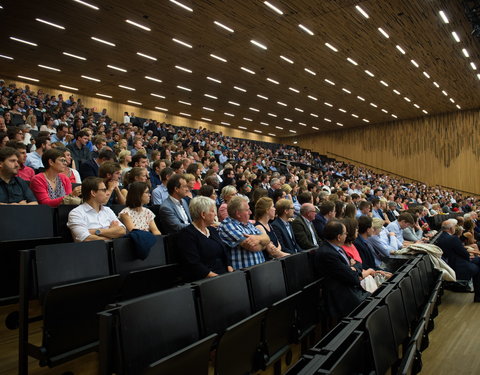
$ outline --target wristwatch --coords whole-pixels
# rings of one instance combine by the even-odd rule
[[[100,236],[101,235],[101,231],[102,230],[98,229],[95,231],[95,235]]]

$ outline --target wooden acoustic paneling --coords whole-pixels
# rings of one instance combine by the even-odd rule
[[[432,185],[440,185],[480,195],[480,110],[474,110],[445,114],[410,120],[374,125],[367,127],[337,131],[327,132],[314,136],[298,138],[298,145],[339,159],[343,157]]]

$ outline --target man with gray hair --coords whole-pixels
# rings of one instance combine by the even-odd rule
[[[470,255],[464,246],[459,237],[454,234],[458,222],[454,219],[450,219],[443,222],[441,226],[442,232],[435,244],[443,250],[443,258],[451,268],[455,271],[457,280],[463,280],[468,281],[473,278],[474,296],[474,302],[480,302],[480,258],[476,257],[470,258]]]
[[[321,245],[321,241],[317,234],[312,222],[315,218],[316,214],[316,210],[314,205],[310,203],[304,203],[300,209],[300,215],[292,222],[292,226],[294,234],[296,241],[300,247],[304,250],[310,249]]]
[[[263,252],[271,243],[269,236],[264,234],[251,223],[249,221],[251,213],[247,200],[241,196],[234,196],[227,205],[228,217],[223,220],[218,229],[221,240],[230,248],[232,265],[234,269],[239,269],[265,262],[265,258]]]

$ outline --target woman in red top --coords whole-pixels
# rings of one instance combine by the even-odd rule
[[[62,202],[65,196],[72,196],[76,197],[80,195],[81,191],[81,187],[79,186],[72,191],[72,185],[68,177],[64,174],[67,161],[62,150],[55,149],[51,149],[44,152],[42,156],[42,162],[45,168],[45,172],[35,175],[30,182],[30,188],[36,197],[39,204],[44,204],[53,207],[59,206]]]
[[[358,235],[358,223],[356,219],[349,218],[345,218],[340,221],[346,226],[347,234],[344,245],[343,244],[342,248],[347,254],[350,258],[355,260],[356,262],[363,263],[362,259],[360,256],[358,251],[353,243]]]

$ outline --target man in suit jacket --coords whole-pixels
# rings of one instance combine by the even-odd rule
[[[188,206],[186,202],[182,199],[188,194],[188,185],[182,174],[173,174],[167,182],[167,188],[169,195],[167,199],[165,199],[160,207],[159,212],[161,220],[161,230],[163,234],[170,234],[175,233],[188,226],[192,222]]]
[[[324,235],[325,241],[316,252],[314,262],[315,268],[319,275],[324,277],[323,289],[329,314],[334,318],[341,318],[347,315],[370,294],[363,289],[360,284],[360,279],[374,273],[374,270],[363,271],[358,267],[352,266],[350,260],[347,255],[341,247],[345,242],[347,231],[344,224],[337,220],[332,220],[327,223],[324,229]]]
[[[297,243],[294,235],[292,226],[289,220],[294,217],[295,212],[294,205],[292,201],[288,199],[280,199],[276,205],[276,210],[278,217],[270,224],[277,236],[278,240],[282,247],[282,251],[287,252],[292,254],[298,252],[302,250]]]
[[[335,217],[335,203],[331,201],[324,201],[319,205],[320,212],[316,214],[314,221],[313,219],[313,224],[319,238],[323,239],[323,230],[327,222]]]
[[[312,222],[314,219],[316,214],[316,210],[313,204],[309,203],[304,203],[300,209],[300,215],[292,222],[292,226],[294,234],[296,241],[301,248],[305,250],[317,247],[322,243],[316,232]]]
[[[480,259],[477,257],[470,261],[470,255],[462,243],[459,237],[455,236],[455,229],[458,222],[454,219],[450,219],[443,222],[441,227],[442,232],[435,244],[443,250],[443,255],[442,257],[455,272],[457,280],[468,280],[473,279],[474,293],[474,302],[480,302]]]
[[[88,177],[98,177],[99,166],[107,161],[112,161],[110,162],[116,161],[116,157],[114,152],[110,150],[103,150],[99,153],[98,158],[89,160],[81,164],[79,170],[80,175],[82,180]]]

